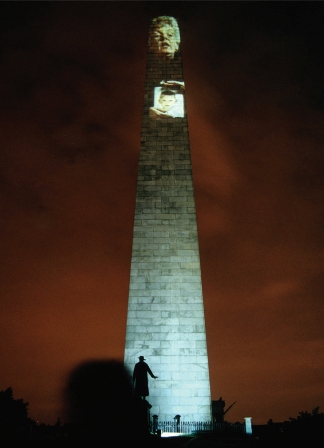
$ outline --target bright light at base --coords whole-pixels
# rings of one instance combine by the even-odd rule
[[[181,433],[174,433],[166,432],[162,432],[161,437],[171,437],[184,436],[189,434]]]
[[[250,417],[246,417],[244,418],[245,422],[245,426],[246,430],[245,429],[246,434],[252,434],[252,418]]]

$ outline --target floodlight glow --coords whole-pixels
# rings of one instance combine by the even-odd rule
[[[245,430],[246,434],[252,434],[252,418],[250,417],[246,417],[244,418],[245,422]]]
[[[161,437],[165,438],[169,437],[173,437],[182,436],[188,435],[189,434],[182,433],[166,432],[162,432],[161,435]]]

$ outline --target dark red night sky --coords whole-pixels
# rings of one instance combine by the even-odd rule
[[[323,260],[324,162],[323,2],[2,2],[0,6],[2,63],[0,88],[1,138],[0,167],[1,209],[1,352],[0,391],[12,386],[15,397],[29,402],[30,418],[53,424],[62,413],[62,388],[69,370],[84,359],[123,358],[134,211],[149,19],[158,15],[172,15],[179,19],[194,177],[211,381],[212,399],[225,398],[227,405],[237,402],[226,417],[233,423],[251,415],[254,423],[264,423],[270,418],[281,421],[324,404]]]

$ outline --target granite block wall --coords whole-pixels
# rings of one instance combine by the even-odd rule
[[[154,87],[159,86],[162,81],[174,80],[183,81],[181,57],[179,52],[173,60],[158,58],[148,51],[138,175],[129,293],[125,351],[125,364],[132,371],[139,356],[144,356],[157,379],[149,378],[149,401],[152,406],[151,415],[156,414],[160,420],[172,420],[178,413],[184,421],[211,420],[211,403],[205,325],[195,207],[187,118],[185,107],[183,117],[153,118],[149,114],[153,103]],[[185,94],[182,88],[182,93],[185,105]]]

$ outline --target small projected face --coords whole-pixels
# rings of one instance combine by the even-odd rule
[[[176,102],[176,98],[175,95],[165,95],[162,93],[158,101],[160,104],[160,108],[161,110],[166,112],[172,109]]]
[[[175,53],[178,49],[179,45],[176,39],[176,35],[175,31],[173,27],[167,24],[154,28],[151,36],[152,40],[151,41],[152,48],[154,52],[168,57],[173,57]]]
[[[161,81],[159,86],[154,87],[154,100],[153,107],[150,107],[149,111],[149,115],[152,119],[175,118],[180,118],[184,117],[184,82],[176,80],[169,80],[167,81]]]

